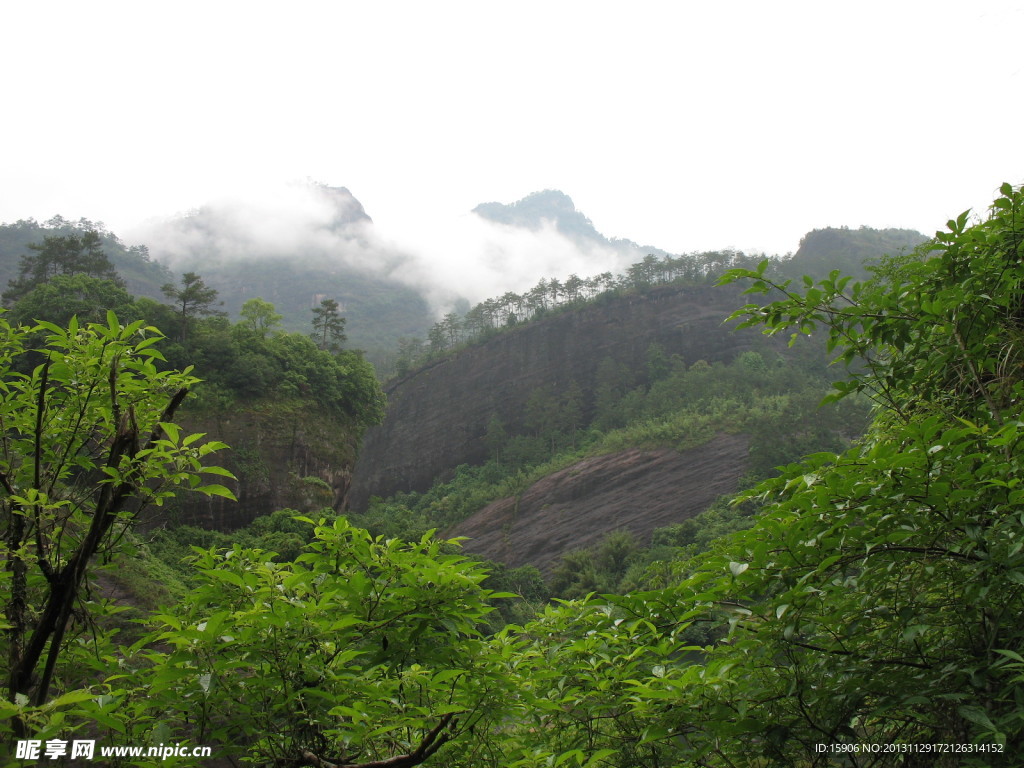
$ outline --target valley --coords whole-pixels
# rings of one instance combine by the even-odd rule
[[[624,265],[619,275],[563,276],[566,288],[546,279],[519,295],[506,291],[507,322],[470,327],[470,318],[491,301],[450,314],[430,328],[427,298],[396,277],[413,256],[381,243],[363,206],[347,189],[315,186],[296,191],[316,202],[309,214],[238,211],[220,205],[200,207],[182,218],[149,225],[150,246],[129,246],[102,229],[103,246],[142,303],[119,308],[130,316],[144,316],[172,333],[181,320],[152,305],[173,277],[168,262],[181,269],[202,269],[201,281],[217,296],[197,337],[167,350],[174,365],[196,361],[204,378],[197,401],[185,408],[185,424],[229,444],[222,463],[235,475],[230,487],[237,500],[183,496],[143,525],[153,531],[170,522],[229,532],[282,508],[311,513],[322,507],[370,519],[380,516],[370,500],[425,493],[452,480],[458,467],[486,467],[496,474],[525,473],[510,497],[497,488],[478,497],[476,510],[428,513],[429,522],[453,535],[470,537],[466,550],[513,567],[533,565],[548,573],[560,557],[627,529],[644,545],[654,530],[687,520],[769,468],[750,459],[759,444],[739,414],[757,394],[748,387],[731,415],[706,419],[686,437],[674,426],[658,437],[623,438],[623,445],[600,446],[604,433],[655,418],[670,423],[674,413],[715,395],[715,377],[748,351],[771,366],[789,366],[794,358],[784,342],[733,328],[724,320],[743,300],[738,290],[712,284],[729,266],[754,265],[762,256],[722,252],[673,257],[658,249],[604,237],[561,191],[539,192],[514,204],[482,203],[473,213],[505,230],[552,231],[568,247]],[[381,422],[354,427],[352,418],[324,412],[312,381],[291,387],[285,348],[271,349],[260,339],[247,353],[244,325],[230,326],[247,300],[268,300],[281,316],[274,332],[302,335],[310,322],[309,307],[325,296],[338,298],[348,347],[370,346],[367,357],[392,374],[382,385],[388,408]],[[776,260],[780,271],[826,273],[834,264],[858,271],[884,253],[906,251],[924,238],[910,230],[810,232],[796,253]],[[57,218],[42,225],[27,220],[0,229],[0,275],[12,280],[28,245],[43,238],[86,232],[97,224]],[[805,357],[791,373],[799,388],[827,388],[823,351],[817,362]],[[801,447],[837,446],[857,435],[855,415],[847,427],[829,426]],[[660,387],[661,406],[643,406],[642,399]],[[679,391],[687,369],[692,369],[690,393]],[[260,227],[243,228],[258,212],[264,220]],[[550,477],[532,469],[553,460]],[[786,384],[775,384],[775,397],[786,397]],[[282,379],[266,379],[268,362]],[[407,352],[394,373],[397,348]],[[573,280],[590,290],[572,293]],[[272,356],[263,364],[250,351]],[[286,224],[306,228],[285,234]]]

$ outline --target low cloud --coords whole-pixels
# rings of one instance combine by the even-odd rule
[[[577,242],[558,231],[554,222],[546,220],[538,230],[491,222],[471,212],[449,221],[438,222],[409,232],[396,241],[397,247],[411,256],[393,276],[404,283],[419,288],[434,307],[444,311],[462,297],[473,304],[509,291],[520,293],[534,286],[542,278],[564,278],[574,273],[584,277],[607,271],[618,272],[638,258],[634,249],[617,248],[596,242]]]
[[[347,190],[306,183],[250,188],[243,193],[225,195],[185,215],[160,221],[151,221],[125,234],[128,241],[147,244],[152,255],[176,272],[195,270],[202,274],[204,265],[226,266],[233,261],[273,259],[283,262],[299,258],[306,266],[345,267],[399,282],[420,292],[440,316],[464,300],[474,304],[509,291],[522,292],[534,286],[541,278],[564,278],[574,273],[584,277],[607,271],[618,272],[644,255],[631,245],[572,239],[557,230],[554,222],[546,221],[536,230],[492,222],[470,212],[442,221],[432,218],[403,223],[399,231],[375,225],[359,203]]]

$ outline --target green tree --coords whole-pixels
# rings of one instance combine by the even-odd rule
[[[645,352],[646,370],[648,384],[653,384],[666,378],[670,375],[673,369],[673,361],[666,352],[663,346],[657,342],[651,342],[648,346]]]
[[[583,424],[585,401],[585,393],[576,380],[572,380],[562,400],[559,418],[559,425],[563,432],[569,436],[571,446],[575,449],[577,433]]]
[[[217,290],[207,285],[197,273],[188,272],[183,274],[180,288],[171,283],[164,284],[161,289],[167,298],[173,301],[177,309],[179,325],[179,340],[183,342],[188,340],[191,330],[190,325],[197,316],[225,315],[223,311],[215,309],[218,294]]]
[[[312,336],[318,347],[322,350],[337,352],[341,350],[341,346],[347,339],[345,332],[345,320],[340,313],[340,305],[336,299],[323,299],[319,307],[313,308],[313,319],[312,323],[314,330]]]
[[[163,337],[140,321],[121,327],[112,311],[105,323],[81,327],[74,318],[67,329],[45,322],[35,327],[13,327],[0,318],[0,414],[5,428],[0,433],[0,581],[5,623],[3,639],[3,684],[7,703],[0,706],[0,720],[11,716],[16,732],[23,733],[25,718],[48,705],[51,690],[60,678],[60,662],[66,652],[73,655],[89,619],[84,589],[95,556],[110,553],[147,505],[160,504],[181,486],[209,494],[232,495],[223,485],[201,485],[203,473],[229,474],[218,468],[204,465],[204,458],[223,446],[216,442],[199,443],[199,435],[185,436],[171,420],[196,379],[185,373],[157,369],[161,356],[153,345]],[[44,347],[34,350],[26,342],[45,333]],[[23,359],[35,360],[34,367],[22,364]]]
[[[409,373],[416,360],[424,354],[424,343],[422,339],[411,337],[400,337],[398,340],[398,353],[396,363],[396,372],[398,376],[404,376]]]
[[[502,453],[508,440],[508,434],[501,420],[497,414],[493,413],[488,421],[484,438],[484,442],[493,461],[500,466]]]
[[[559,427],[560,405],[553,385],[542,385],[532,390],[525,406],[525,412],[524,425],[536,436],[548,442],[550,453],[554,451],[557,438],[560,433]]]
[[[82,275],[114,283],[117,287],[124,288],[125,284],[103,251],[101,238],[98,232],[90,230],[81,233],[63,236],[44,236],[43,243],[27,245],[31,253],[21,258],[19,278],[10,281],[8,289],[3,293],[3,299],[9,305],[30,291],[58,275]]]
[[[430,346],[430,351],[434,353],[440,352],[447,348],[444,326],[440,322],[436,322],[428,331],[428,339]]]
[[[134,319],[140,315],[133,298],[123,287],[116,282],[83,274],[61,275],[53,277],[23,294],[11,311],[11,316],[16,322],[27,323],[43,320],[66,326],[75,315],[82,324],[104,321],[107,311],[113,310],[121,319]]]
[[[440,323],[441,329],[445,337],[448,348],[453,348],[459,343],[464,326],[462,321],[457,312],[452,311],[444,315]]]
[[[251,331],[260,338],[265,338],[268,331],[272,331],[279,326],[282,316],[277,313],[273,304],[259,297],[255,297],[243,303],[240,312],[241,317]]]
[[[623,398],[635,382],[635,376],[626,365],[606,356],[599,363],[596,371],[594,392],[595,404],[594,426],[600,429],[607,429],[621,426],[624,422],[623,415],[620,411],[619,406]]]

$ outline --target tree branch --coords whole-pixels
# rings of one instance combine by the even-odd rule
[[[124,504],[145,478],[130,475],[115,487],[108,484],[103,485],[96,503],[87,533],[65,565],[53,573],[45,605],[16,668],[11,671],[11,695],[28,692],[33,671],[41,658],[48,641],[50,649],[44,670],[33,698],[37,706],[44,704],[70,614],[90,560],[95,554]],[[138,428],[134,421],[123,419],[108,450],[107,467],[118,467],[123,456],[134,457],[138,452]],[[184,387],[174,395],[164,409],[145,446],[150,449],[164,434],[159,422],[170,421],[189,391]]]
[[[424,738],[417,748],[413,752],[396,756],[382,760],[363,763],[334,763],[324,760],[308,750],[303,751],[300,765],[313,766],[317,768],[411,768],[422,763],[434,754],[448,741],[453,737],[450,727],[454,724],[455,713],[448,713],[441,717],[440,721]]]

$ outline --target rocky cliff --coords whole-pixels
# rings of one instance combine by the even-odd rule
[[[734,332],[723,322],[728,313],[744,303],[737,289],[706,286],[665,286],[641,293],[617,295],[510,330],[414,372],[388,386],[389,409],[384,424],[368,431],[354,473],[349,502],[351,510],[363,511],[372,495],[384,497],[399,491],[423,491],[458,465],[482,463],[488,458],[483,439],[489,419],[496,415],[510,433],[523,432],[525,407],[531,392],[546,385],[563,392],[575,381],[589,398],[584,409],[592,408],[592,390],[598,366],[607,357],[638,371],[645,369],[647,349],[655,341],[670,355],[679,354],[686,363],[728,361],[764,338],[755,332]]]
[[[235,481],[220,478],[236,495],[238,503],[219,497],[207,497],[196,494],[180,494],[168,510],[158,510],[147,523],[151,525],[169,520],[224,531],[230,531],[249,524],[255,517],[288,508],[303,511],[314,511],[327,507],[342,508],[349,488],[355,452],[351,430],[314,403],[275,403],[266,407],[254,406],[216,413],[187,413],[179,420],[185,430],[204,433],[229,445],[228,449],[213,455],[209,462],[229,469],[237,477]]]

